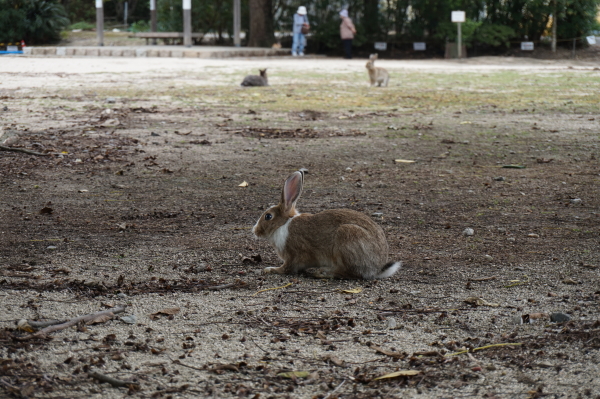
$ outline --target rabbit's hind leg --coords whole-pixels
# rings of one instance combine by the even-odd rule
[[[376,243],[373,242],[373,237],[363,228],[357,225],[351,224],[340,226],[336,232],[333,255],[334,261],[334,277],[338,278],[363,279],[371,279],[375,277],[374,271],[378,265],[385,263],[385,259],[379,255]]]

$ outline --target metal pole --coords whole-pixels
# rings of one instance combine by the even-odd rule
[[[556,53],[557,37],[557,0],[554,0],[553,4],[554,6],[552,17],[552,34],[551,49],[553,53]]]
[[[191,47],[192,43],[192,39],[191,32],[192,34],[191,21],[191,0],[183,0],[183,7],[184,29],[184,46]]]
[[[462,58],[462,39],[461,28],[461,24],[462,23],[458,22],[458,41],[457,56],[459,59]]]
[[[103,0],[95,0],[96,8],[96,19],[97,24],[96,28],[97,34],[97,38],[98,46],[103,46],[103,29],[104,25],[103,20],[104,16],[103,15]]]
[[[157,25],[156,4],[156,0],[150,0],[150,4],[151,22],[151,32],[156,32],[157,30]],[[157,44],[157,40],[158,39],[154,38],[152,40],[152,44],[155,45]]]
[[[234,12],[233,14],[234,18],[233,22],[234,26],[233,28],[234,34],[234,43],[235,47],[240,47],[241,45],[241,37],[240,33],[241,29],[241,4],[240,0],[234,0]]]
[[[576,42],[577,39],[575,37],[573,40],[572,56],[573,60],[575,58]]]
[[[128,3],[127,0],[124,4],[124,22],[125,28],[126,30],[128,26],[127,22],[128,18]]]

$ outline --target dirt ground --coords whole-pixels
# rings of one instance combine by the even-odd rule
[[[224,60],[7,57],[0,62],[0,145],[39,153],[0,151],[0,397],[81,398],[145,397],[284,398],[600,398],[600,166],[599,113],[600,72],[594,63],[486,57],[464,61],[378,61],[391,75],[390,88],[369,88],[363,60],[236,59]],[[369,214],[385,230],[390,246],[390,259],[404,262],[393,277],[378,281],[320,280],[305,275],[281,276],[262,274],[264,267],[281,265],[271,245],[253,237],[250,229],[265,208],[278,200],[283,180],[300,167],[308,168],[299,208],[303,213],[345,207]],[[126,311],[45,334],[33,335],[19,320],[65,320],[123,305]],[[243,76],[261,67],[269,67],[270,88],[239,88]],[[118,388],[90,377],[94,372],[128,383]],[[376,379],[397,371],[396,377]]]

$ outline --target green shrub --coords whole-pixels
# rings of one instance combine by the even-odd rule
[[[82,21],[71,25],[67,28],[70,30],[79,30],[77,29],[84,30],[91,30],[96,28],[96,25],[86,22]]]
[[[503,46],[508,47],[510,46],[510,40],[516,36],[515,30],[505,25],[483,24],[477,28],[475,32],[475,37],[477,42],[486,45],[493,47],[499,47]]]
[[[150,26],[148,22],[149,21],[145,21],[141,20],[143,21],[138,21],[131,24],[129,31],[134,32],[146,32],[150,31]]]
[[[0,0],[0,42],[13,42],[23,40],[28,44],[42,44],[60,41],[60,32],[69,25],[69,21],[63,6],[51,0]]]
[[[457,24],[450,21],[439,23],[437,32],[433,37],[441,41],[446,41],[457,42],[458,30]],[[475,33],[482,24],[481,22],[476,22],[468,19],[463,23],[461,25],[461,37],[462,43],[469,47],[471,46],[475,38]]]

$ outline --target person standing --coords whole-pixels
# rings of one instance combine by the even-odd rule
[[[293,35],[292,56],[304,56],[304,49],[306,41],[305,37],[305,33],[307,33],[310,26],[307,16],[307,11],[305,6],[299,6],[298,11],[294,14],[293,29]]]
[[[348,59],[352,59],[352,41],[356,32],[355,27],[348,15],[348,11],[346,9],[342,9],[339,14],[342,21],[340,27],[340,34],[342,41],[344,52],[344,58]]]

